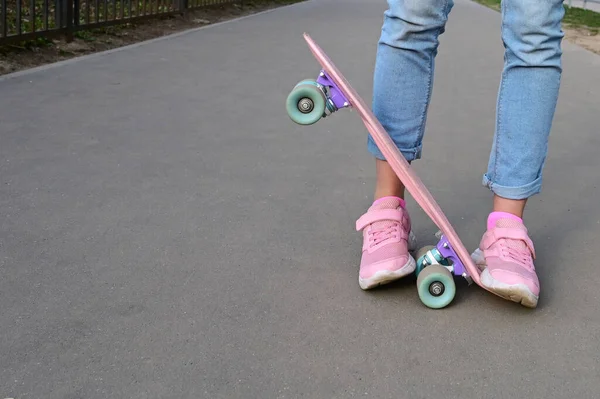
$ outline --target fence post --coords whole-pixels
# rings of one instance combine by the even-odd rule
[[[178,4],[179,10],[181,15],[183,16],[187,13],[188,9],[188,0],[173,0],[176,1]]]
[[[8,33],[8,23],[6,13],[7,15],[7,1],[5,0],[0,0],[0,8],[1,6],[0,15],[2,16],[0,20],[0,37],[5,39]]]
[[[73,26],[78,27],[80,22],[80,0],[73,0]],[[117,0],[113,0],[115,1]]]
[[[62,4],[62,1],[58,0],[56,0],[55,3],[55,26],[58,30],[62,29],[62,20],[63,22],[62,13],[63,8]]]
[[[69,43],[73,41],[73,0],[66,0],[66,32],[65,30],[66,41]]]

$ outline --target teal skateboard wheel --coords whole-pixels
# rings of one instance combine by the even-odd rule
[[[445,307],[451,303],[454,298],[456,291],[455,283],[452,275],[450,271],[441,265],[434,264],[426,267],[419,273],[417,280],[417,287],[419,296],[423,304],[432,309],[440,309]]]
[[[325,113],[326,103],[326,95],[315,80],[304,80],[296,85],[287,98],[286,105],[286,109],[289,116],[295,123],[302,125],[310,125],[315,123],[321,119]]]

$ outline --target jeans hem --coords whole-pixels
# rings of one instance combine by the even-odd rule
[[[542,176],[532,182],[522,186],[512,187],[499,185],[491,180],[487,174],[483,174],[482,184],[489,189],[495,194],[503,198],[515,200],[519,200],[526,199],[541,192],[542,180]]]
[[[409,162],[416,160],[421,158],[422,152],[422,146],[407,149],[403,149],[399,148],[399,150],[405,159]],[[377,159],[385,161],[385,157],[379,149],[373,139],[369,136],[367,144],[367,148],[370,153]]]

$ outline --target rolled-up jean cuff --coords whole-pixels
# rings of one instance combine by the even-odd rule
[[[421,158],[422,150],[422,146],[417,147],[408,149],[399,149],[399,150],[407,161],[410,162]],[[368,137],[367,148],[370,153],[376,158],[380,160],[386,160],[384,155],[379,149],[374,141],[370,135]]]
[[[486,173],[483,176],[482,184],[489,189],[495,194],[502,198],[518,200],[526,199],[541,192],[542,182],[542,177],[537,178],[536,180],[523,186],[509,187],[500,185],[492,181]]]

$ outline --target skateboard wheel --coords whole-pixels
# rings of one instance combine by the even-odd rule
[[[417,281],[417,287],[419,296],[423,304],[432,309],[440,309],[445,307],[453,301],[456,292],[456,288],[453,277],[449,270],[440,265],[432,265],[424,268],[418,276]]]
[[[418,250],[415,257],[416,261],[416,265],[415,274],[418,278],[418,276],[423,269],[423,268],[429,264],[424,257],[427,253],[429,251],[434,248],[436,247],[432,245],[428,245]]]
[[[313,124],[320,120],[325,113],[326,103],[326,95],[315,80],[304,80],[296,85],[287,97],[286,106],[287,112],[290,118],[296,123],[302,125],[308,125]]]

